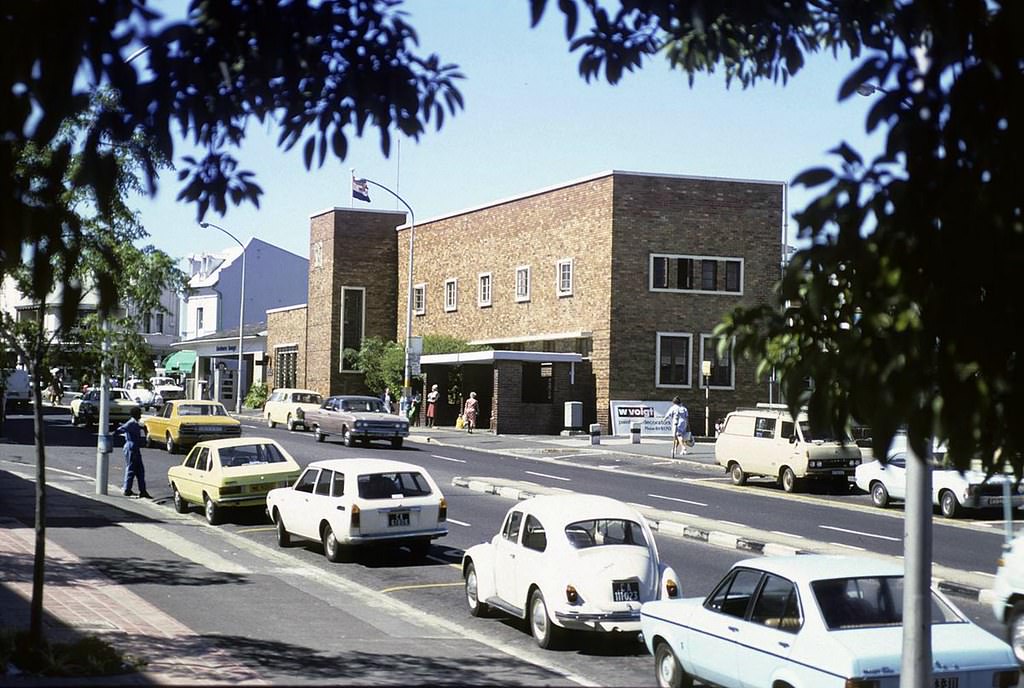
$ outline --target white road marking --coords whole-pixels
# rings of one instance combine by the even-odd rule
[[[250,572],[247,568],[241,566],[170,531],[161,525],[146,523],[126,522],[120,522],[121,527],[163,547],[171,552],[202,566],[221,573],[246,574]]]
[[[654,494],[648,494],[647,496],[657,499],[662,499],[667,500],[699,506],[705,507],[709,505],[708,504],[700,502],[679,498]]]
[[[465,527],[471,527],[471,524],[453,519],[449,518],[447,520],[448,523],[453,523],[453,524]]]
[[[853,550],[862,551],[866,551],[866,549],[861,547],[835,542],[831,542],[827,544],[839,547]]]
[[[599,469],[604,470],[613,471],[611,470],[616,470],[621,467],[620,465],[616,464],[612,465],[604,465],[598,466]]]
[[[789,537],[800,539],[804,539],[804,536],[803,536],[782,531],[773,530],[772,533],[784,536]]]
[[[524,471],[526,474],[558,480],[565,481],[571,481],[570,478],[558,476],[542,473],[530,471]]]
[[[466,463],[466,461],[460,459],[449,457],[438,455],[431,455],[432,459],[433,458],[439,459],[451,462],[462,463]]]
[[[820,525],[819,528],[840,532],[868,537],[890,541],[897,542],[901,541],[901,538],[892,537],[848,529],[832,526],[824,525]]]

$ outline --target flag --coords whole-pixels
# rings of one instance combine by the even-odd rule
[[[352,194],[353,198],[366,202],[370,202],[370,199],[368,191],[368,185],[366,179],[357,179],[353,177],[352,180]]]

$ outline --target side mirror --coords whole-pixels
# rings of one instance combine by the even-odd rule
[[[798,440],[798,436],[794,434],[789,437],[789,443],[792,444],[796,444]]]

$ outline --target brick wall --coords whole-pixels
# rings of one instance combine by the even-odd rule
[[[274,384],[274,375],[277,365],[277,359],[275,353],[276,347],[295,345],[297,349],[296,378],[296,386],[303,388],[307,388],[306,363],[306,356],[307,344],[306,336],[307,326],[307,307],[303,305],[292,308],[267,311],[267,350],[270,363],[270,371],[268,375],[268,387],[273,388]],[[315,389],[322,394],[326,393],[325,389]]]

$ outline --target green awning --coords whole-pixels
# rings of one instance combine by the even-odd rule
[[[197,356],[197,352],[192,350],[180,350],[169,355],[163,362],[163,367],[166,372],[182,372],[187,374],[192,372]]]

